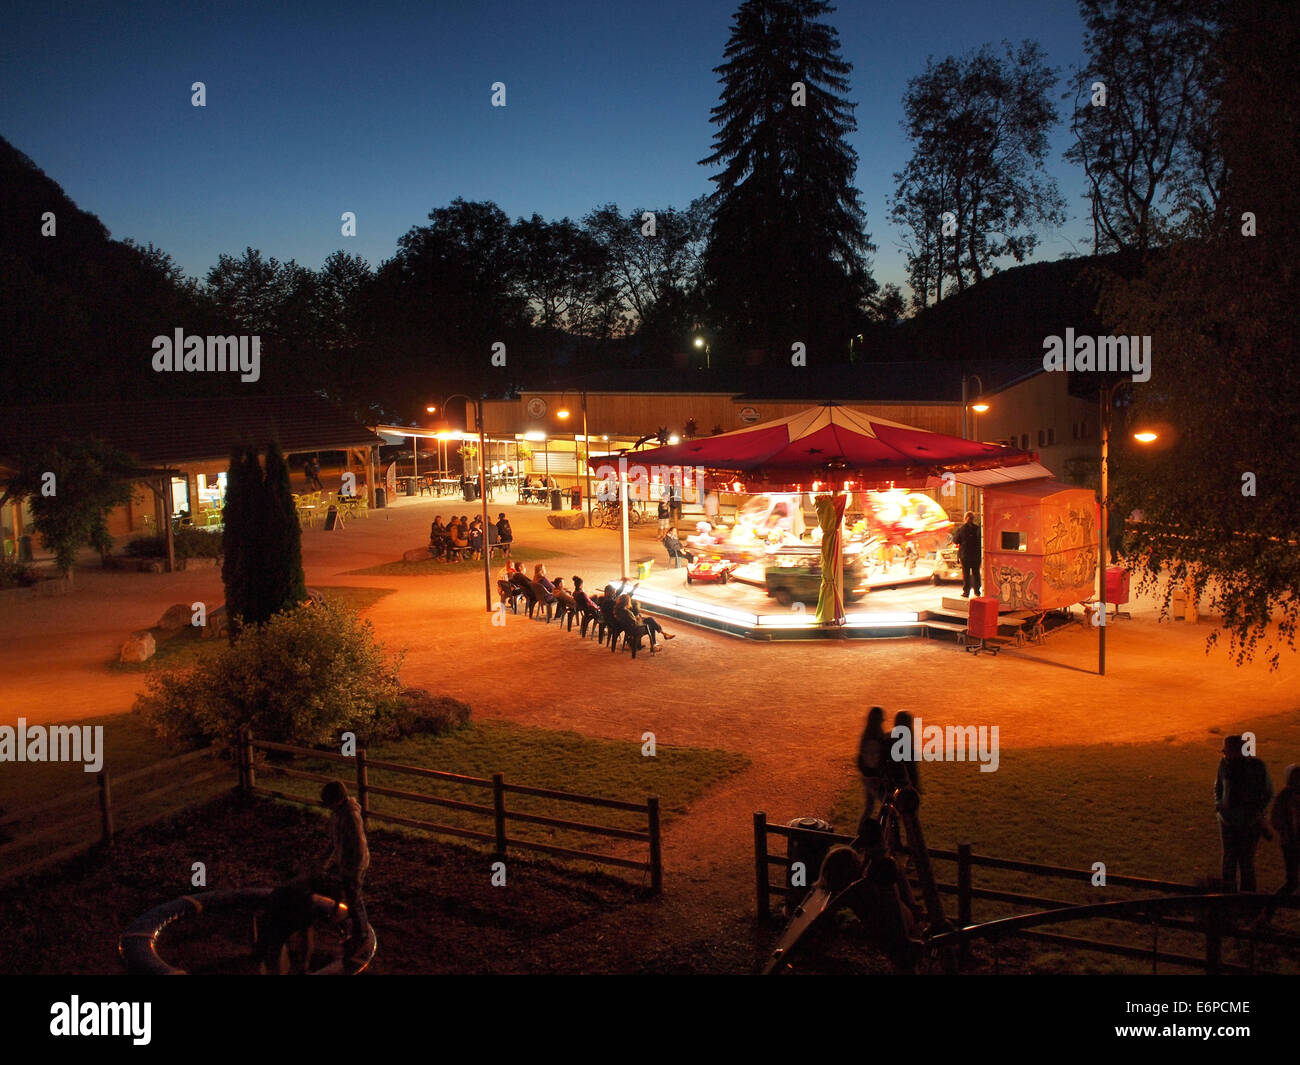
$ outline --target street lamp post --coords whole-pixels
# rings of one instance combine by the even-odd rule
[[[584,462],[585,500],[587,515],[587,524],[590,528],[592,522],[592,511],[590,473],[590,444],[588,432],[587,413],[587,394],[585,390],[578,390],[581,398],[581,406],[583,421],[583,437],[585,457]],[[563,420],[569,418],[569,412],[564,403],[564,399],[569,389],[562,390],[557,416]]]
[[[969,439],[968,422],[968,411],[972,408],[968,396],[968,381],[973,380],[979,382],[979,390],[976,395],[977,402],[973,406],[979,413],[988,410],[988,405],[980,401],[984,388],[982,380],[978,375],[962,375],[962,408],[963,412],[962,425],[962,439]],[[970,509],[969,502],[969,486],[963,482],[962,503],[963,514]]]
[[[1100,479],[1098,593],[1098,627],[1099,635],[1098,658],[1098,675],[1104,677],[1106,670],[1106,572],[1108,567],[1109,519],[1109,452],[1113,394],[1116,387],[1127,382],[1120,380],[1100,388],[1101,450]],[[1157,439],[1157,434],[1149,431],[1133,433],[1134,439],[1147,445]]]
[[[478,466],[479,480],[479,488],[483,525],[483,568],[486,610],[490,612],[494,609],[493,604],[490,572],[491,560],[488,533],[488,508],[487,504],[485,466],[483,459],[485,446],[482,398],[474,399],[465,394],[456,393],[446,398],[442,404],[444,412],[449,401],[456,398],[461,398],[474,405],[479,441]]]

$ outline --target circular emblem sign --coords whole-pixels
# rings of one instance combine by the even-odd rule
[[[740,409],[738,415],[739,419],[742,424],[753,424],[758,422],[760,418],[758,410],[751,406],[747,406]]]
[[[541,419],[546,415],[548,407],[544,399],[540,397],[534,397],[528,401],[526,410],[529,417],[535,419]]]

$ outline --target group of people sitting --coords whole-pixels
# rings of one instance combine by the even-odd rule
[[[544,564],[536,564],[531,579],[521,563],[507,563],[497,578],[502,604],[510,602],[517,613],[519,601],[525,602],[530,618],[544,616],[547,623],[554,619],[571,632],[575,619],[579,621],[581,636],[585,638],[590,627],[602,644],[607,638],[612,651],[617,650],[619,635],[635,657],[643,637],[648,639],[652,655],[662,650],[658,642],[674,639],[676,635],[665,633],[658,619],[641,610],[631,593],[619,593],[613,584],[607,584],[603,593],[588,595],[580,576],[572,576],[572,586],[566,585],[564,577],[548,578]]]
[[[445,561],[458,561],[468,555],[474,559],[481,559],[483,551],[499,544],[503,555],[508,558],[513,535],[510,524],[504,513],[499,513],[497,522],[488,524],[485,531],[481,517],[476,516],[471,520],[467,515],[453,516],[447,524],[443,524],[441,515],[436,515],[431,525],[429,547],[432,556]]]
[[[529,476],[519,485],[519,502],[524,503],[534,500],[544,503],[549,499],[549,491],[559,487],[553,476],[548,475],[544,478]]]

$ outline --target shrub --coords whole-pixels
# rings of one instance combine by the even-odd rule
[[[324,603],[277,614],[260,627],[246,627],[228,648],[185,671],[150,674],[135,708],[162,738],[174,744],[189,746],[232,739],[242,725],[249,725],[257,738],[289,743],[335,744],[341,731],[354,731],[360,741],[395,732],[401,705],[398,675],[402,655],[390,657],[375,639],[371,625],[339,606]]]
[[[24,564],[13,558],[0,559],[0,589],[27,586],[35,583],[37,579],[36,575]]]
[[[471,714],[471,706],[459,700],[443,696],[435,696],[423,689],[408,688],[401,691],[402,712],[396,717],[393,735],[405,738],[417,734],[443,735],[467,725]]]
[[[218,531],[208,531],[192,528],[181,528],[174,532],[174,548],[177,559],[194,558],[220,558],[223,551],[223,534]],[[161,534],[136,538],[128,542],[123,549],[125,555],[138,558],[166,558],[166,539]]]

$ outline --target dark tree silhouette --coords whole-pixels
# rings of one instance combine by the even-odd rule
[[[875,290],[866,255],[872,251],[858,189],[853,186],[857,157],[844,138],[856,129],[852,105],[847,100],[849,64],[840,57],[837,32],[821,19],[834,9],[822,0],[746,0],[736,13],[723,64],[715,68],[723,85],[721,102],[713,108],[714,150],[701,164],[722,167],[711,200],[714,213],[705,262],[712,307],[724,334],[722,347],[732,352],[757,347],[788,359],[792,343],[805,343],[811,361],[848,358],[848,341],[862,315],[863,303]]]

